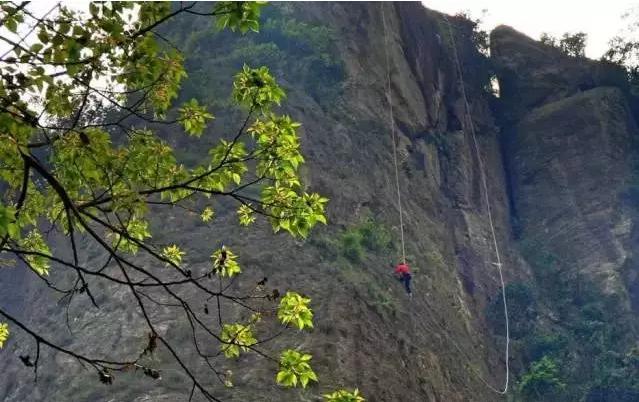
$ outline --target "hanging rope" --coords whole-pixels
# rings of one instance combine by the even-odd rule
[[[392,102],[391,79],[388,49],[388,39],[386,23],[386,17],[384,7],[384,3],[381,3],[382,17],[384,36],[384,43],[385,57],[387,77],[386,96],[389,109],[389,124],[391,132],[391,140],[392,144],[394,168],[399,218],[401,238],[402,263],[406,263],[403,215],[399,177],[396,137]]]
[[[509,386],[509,354],[510,340],[509,321],[504,278],[503,277],[501,257],[493,220],[491,206],[483,160],[480,151],[466,93],[461,66],[459,59],[455,40],[449,19],[444,15],[453,47],[454,59],[460,83],[461,92],[464,103],[464,125],[470,128],[473,146],[478,163],[483,191],[487,209],[487,214],[497,262],[495,264],[498,269],[501,287],[503,307],[505,319],[506,339],[505,358],[506,370],[505,383],[503,389],[498,389],[489,384],[474,367],[470,366],[481,381],[491,390],[502,395],[507,394]],[[386,95],[389,108],[389,124],[391,131],[393,150],[393,156],[399,215],[402,251],[402,261],[406,262],[403,219],[397,152],[396,136],[392,102],[391,77],[388,50],[388,40],[386,15],[383,2],[381,8],[384,36],[384,44],[387,78]],[[460,353],[470,362],[470,358],[453,339],[449,338]]]
[[[503,390],[498,390],[492,387],[489,387],[499,394],[507,394],[509,385],[509,351],[510,339],[508,309],[506,295],[504,278],[503,277],[501,257],[494,226],[492,211],[483,160],[481,155],[471,114],[470,107],[466,94],[462,70],[458,55],[456,43],[451,25],[449,19],[444,15],[453,49],[453,53],[460,84],[461,93],[464,101],[464,115],[465,125],[470,128],[471,135],[474,149],[478,163],[483,191],[487,209],[487,214],[497,262],[495,264],[498,269],[501,287],[503,308],[505,319],[506,341],[505,355],[506,373],[505,382]]]

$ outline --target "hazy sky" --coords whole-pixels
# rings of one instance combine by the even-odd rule
[[[485,23],[484,28],[489,30],[500,24],[506,24],[538,40],[543,31],[559,37],[565,32],[573,32],[582,31],[588,33],[588,45],[586,49],[587,56],[594,58],[600,57],[607,49],[607,44],[610,38],[626,27],[629,21],[622,19],[622,15],[631,8],[639,6],[639,0],[532,0],[425,0],[421,2],[427,7],[450,14],[464,10],[469,11],[474,18],[482,17],[482,9],[488,10],[483,19]]]
[[[451,0],[423,0],[422,3],[427,7],[451,14],[461,11],[469,11],[474,18],[483,18],[485,29],[489,30],[500,24],[507,24],[537,40],[542,32],[547,32],[555,36],[560,36],[565,32],[585,31],[588,35],[588,43],[586,52],[589,57],[598,58],[607,50],[608,41],[628,25],[629,20],[621,18],[623,14],[634,7],[639,9],[639,0]],[[30,8],[37,12],[44,13],[50,8],[53,2],[40,0],[30,3]],[[85,8],[88,0],[66,0],[64,4],[77,8]],[[482,17],[482,10],[488,11]]]

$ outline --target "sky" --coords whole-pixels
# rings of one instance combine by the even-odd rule
[[[628,26],[629,20],[623,19],[621,15],[634,8],[639,11],[639,0],[450,0],[423,0],[422,2],[426,7],[450,14],[454,14],[461,11],[469,11],[471,16],[483,19],[483,29],[490,30],[499,24],[506,24],[538,40],[543,31],[559,37],[564,33],[582,31],[588,34],[586,53],[588,57],[598,58],[608,49],[608,41]],[[40,0],[31,2],[30,7],[33,11],[44,13],[51,8],[52,2]],[[85,8],[88,0],[67,0],[62,3],[73,8]],[[488,11],[483,14],[483,9]]]
[[[622,18],[623,14],[633,8],[639,7],[639,1],[622,0],[474,0],[423,0],[422,2],[426,7],[450,14],[454,14],[460,11],[469,11],[472,18],[480,18],[484,20],[483,29],[489,30],[501,24],[508,25],[537,40],[543,31],[559,37],[566,32],[575,32],[582,31],[588,33],[588,41],[586,49],[586,56],[593,58],[599,58],[607,49],[608,41],[623,30],[630,21]],[[482,12],[485,8],[487,12],[482,18]]]

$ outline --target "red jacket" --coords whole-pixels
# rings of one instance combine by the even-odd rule
[[[397,265],[394,272],[399,275],[410,274],[410,270],[409,266],[405,263],[401,263]]]

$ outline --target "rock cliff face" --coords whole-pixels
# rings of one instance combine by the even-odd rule
[[[492,34],[493,56],[499,72],[501,101],[507,111],[518,111],[519,116],[513,124],[505,127],[505,155],[507,159],[514,214],[519,220],[520,235],[561,255],[567,263],[598,282],[606,292],[620,292],[625,288],[620,269],[632,252],[630,240],[633,223],[633,212],[624,203],[623,194],[632,179],[637,126],[623,91],[623,73],[618,68],[593,61],[571,58],[527,38],[507,27],[499,27]]]
[[[632,226],[632,213],[624,207],[621,195],[627,187],[629,177],[623,173],[632,171],[632,150],[629,146],[637,135],[637,128],[623,97],[617,88],[604,87],[588,90],[554,102],[550,102],[534,109],[518,122],[508,147],[509,168],[511,172],[513,203],[520,224],[522,236],[541,243],[558,253],[582,272],[592,276],[609,292],[617,292],[624,288],[619,271],[631,251],[629,243]]]
[[[228,390],[210,381],[221,399],[231,401],[315,401],[334,386],[359,387],[370,401],[495,401],[505,399],[486,388],[484,381],[499,388],[505,379],[503,316],[495,307],[500,291],[480,171],[467,120],[453,50],[456,45],[484,167],[507,283],[527,283],[537,298],[537,308],[527,326],[552,330],[559,313],[550,308],[532,249],[562,258],[552,266],[586,284],[596,283],[595,292],[615,296],[614,307],[624,314],[632,314],[638,295],[633,253],[636,213],[631,204],[637,128],[621,72],[594,61],[568,58],[503,26],[492,33],[492,61],[478,52],[472,41],[472,26],[466,21],[425,9],[420,3],[307,3],[279,6],[285,16],[329,29],[334,34],[331,44],[339,73],[330,72],[317,87],[309,88],[314,72],[295,81],[288,78],[299,61],[281,44],[282,59],[269,65],[289,91],[285,109],[304,125],[302,143],[307,160],[307,183],[330,198],[329,225],[301,244],[263,229],[248,236],[232,224],[233,216],[222,212],[215,230],[166,216],[161,226],[187,239],[194,254],[204,250],[193,264],[206,265],[212,238],[240,250],[246,273],[239,287],[266,276],[275,287],[300,289],[313,298],[317,329],[303,338],[304,348],[314,353],[320,384],[305,391],[284,391],[273,385],[271,363],[249,356],[234,366],[236,388]],[[153,384],[124,376],[109,388],[100,384],[69,360],[45,358],[37,385],[30,382],[27,369],[17,364],[17,355],[29,347],[19,335],[0,354],[0,395],[7,401],[187,401],[188,384],[167,366],[165,380]],[[393,249],[369,249],[361,259],[345,258],[339,238],[371,217],[377,227],[398,236],[398,220],[387,104],[385,50],[388,54],[400,160],[408,259],[414,267],[415,297],[410,301],[389,274],[388,264],[398,259],[398,242]],[[146,334],[131,321],[136,312],[122,313],[129,296],[114,291],[105,297],[116,305],[106,311],[86,311],[80,305],[70,308],[73,327],[96,341],[98,351],[126,347]],[[174,30],[199,33],[186,57],[191,79],[185,86],[208,92],[216,77],[206,78],[207,59],[218,72],[231,64],[219,58],[220,42],[203,26],[177,21]],[[24,295],[12,295],[12,308],[35,325],[53,325],[64,318],[55,307],[55,298],[31,284]],[[155,312],[164,329],[178,338],[187,324],[163,310]],[[518,337],[511,363],[514,373],[521,373],[532,358]],[[499,100],[485,90],[494,64],[501,91]],[[0,272],[3,290],[28,280]],[[221,132],[231,120],[219,119],[212,131]],[[515,302],[514,320],[522,318]],[[635,333],[628,327],[624,339]],[[228,46],[244,46],[239,40]]]
[[[502,127],[503,152],[510,190],[512,221],[521,250],[533,270],[539,301],[547,310],[541,307],[536,331],[560,333],[572,342],[572,356],[566,358],[564,373],[574,387],[580,380],[590,385],[607,383],[608,390],[585,391],[590,400],[632,400],[637,394],[616,389],[636,386],[610,377],[611,367],[622,372],[626,369],[620,358],[613,364],[588,363],[584,361],[603,352],[610,355],[627,353],[636,335],[636,266],[635,262],[637,210],[633,190],[636,179],[637,143],[638,133],[636,115],[631,106],[635,101],[629,93],[623,70],[613,65],[566,56],[557,50],[534,41],[506,27],[498,27],[491,34],[492,59],[499,79],[501,93],[499,113]],[[610,333],[594,329],[597,324]],[[579,342],[593,343],[579,348]],[[594,380],[586,380],[586,372]]]

